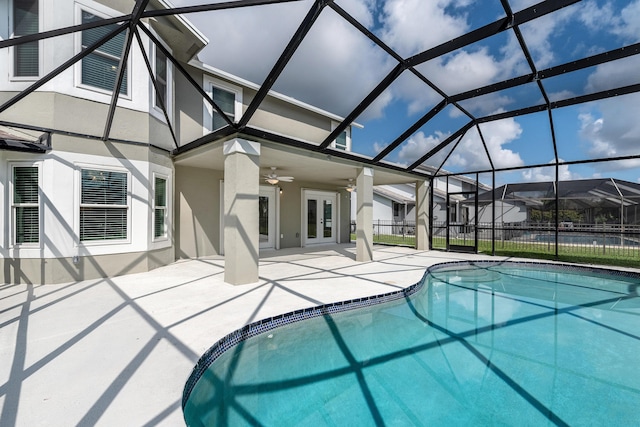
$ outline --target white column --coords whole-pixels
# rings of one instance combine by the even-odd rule
[[[356,261],[361,262],[371,261],[373,258],[373,169],[365,167],[359,170],[356,180],[357,209],[356,216]]]
[[[416,184],[416,203],[415,212],[416,228],[415,232],[416,240],[416,250],[428,250],[429,248],[428,238],[429,232],[429,196],[430,186],[428,181],[418,181]]]
[[[224,143],[223,152],[225,157],[224,162],[224,237],[225,267],[224,278],[225,282],[235,285],[254,283],[258,281],[259,247],[259,222],[258,214],[259,192],[259,166],[260,144],[254,142],[235,138]]]

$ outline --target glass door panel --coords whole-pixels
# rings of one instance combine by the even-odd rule
[[[333,204],[331,200],[323,200],[323,218],[320,223],[323,223],[323,238],[329,238],[333,237],[332,217],[333,209]]]
[[[333,243],[337,242],[335,212],[337,200],[335,193],[315,191],[305,191],[304,200],[304,218],[306,218],[306,229],[304,233],[305,238],[303,245],[323,243]]]
[[[317,200],[313,199],[309,199],[307,202],[307,239],[313,239],[317,238],[318,221],[317,208]]]
[[[259,237],[260,245],[262,245],[269,241],[269,196],[259,196]]]

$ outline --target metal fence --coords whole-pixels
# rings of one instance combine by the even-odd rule
[[[557,253],[561,255],[622,257],[640,260],[640,225],[592,224],[577,224],[561,223],[557,235]],[[495,248],[496,252],[516,252],[552,255],[556,254],[556,237],[555,224],[543,223],[526,223],[496,223],[494,230],[491,223],[479,223],[477,233],[477,244],[479,252],[490,253]],[[415,246],[415,221],[386,221],[378,220],[373,222],[373,235],[374,243],[397,245]],[[450,224],[449,229],[449,245],[474,245],[476,233],[474,225]],[[447,249],[447,226],[445,222],[434,222],[432,230],[432,248],[437,249]],[[356,222],[351,221],[351,239],[356,240]],[[495,232],[495,246],[492,246],[492,238]]]
[[[415,246],[415,221],[401,221],[377,220],[373,222],[373,235],[374,243],[397,245],[402,245]],[[355,241],[356,225],[355,221],[351,221],[351,239]]]
[[[593,256],[604,255],[640,259],[640,226],[636,225],[602,224],[584,224],[560,223],[556,236],[555,224],[543,223],[495,223],[495,250],[500,251],[515,251],[556,254],[556,239],[559,254],[589,255]],[[489,252],[493,249],[491,243],[494,230],[491,223],[480,223],[478,227],[478,247],[480,251]],[[434,222],[432,231],[434,248],[446,248],[446,236],[447,228],[445,222]],[[471,234],[475,235],[475,230],[473,226],[468,226],[461,232],[460,227],[450,226],[450,245],[460,242],[464,239],[471,241]]]

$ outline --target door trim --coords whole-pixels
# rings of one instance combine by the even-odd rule
[[[312,246],[326,244],[335,244],[340,241],[340,200],[339,193],[337,192],[301,188],[301,247]],[[318,197],[331,198],[333,202],[334,209],[332,218],[334,225],[332,241],[328,241],[313,243],[309,243],[307,240],[307,234],[308,230],[307,225],[307,199],[309,195]]]

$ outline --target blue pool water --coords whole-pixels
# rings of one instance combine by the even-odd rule
[[[603,246],[603,245],[610,246],[640,246],[640,242],[636,239],[626,238],[621,239],[619,236],[606,236],[582,235],[576,234],[574,235],[558,235],[558,242],[562,244],[571,244],[584,245]],[[541,242],[545,242],[555,243],[555,234],[539,234],[535,236],[536,241]]]
[[[640,405],[640,275],[623,274],[611,276],[596,270],[564,266],[545,268],[539,264],[453,263],[430,268],[414,294],[389,302],[300,321],[265,331],[211,357],[211,352],[198,364],[185,389],[184,414],[188,426],[358,426],[381,425],[397,426],[578,425],[638,425]]]

